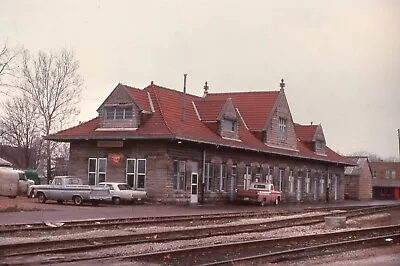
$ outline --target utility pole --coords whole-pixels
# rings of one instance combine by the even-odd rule
[[[399,152],[399,163],[400,161],[400,129],[397,130],[398,138]]]

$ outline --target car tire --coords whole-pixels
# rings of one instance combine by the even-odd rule
[[[40,203],[44,203],[42,204],[46,203],[46,198],[44,194],[45,193],[39,192],[37,195],[38,201]]]
[[[121,199],[117,197],[116,197],[112,198],[112,200],[113,204],[118,205],[121,203]]]
[[[72,199],[73,203],[78,206],[82,204],[82,197],[78,196],[74,196]]]

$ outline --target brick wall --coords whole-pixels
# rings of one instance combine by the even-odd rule
[[[124,148],[98,148],[95,141],[79,141],[71,143],[69,167],[69,173],[83,177],[84,182],[88,184],[88,158],[107,158],[107,181],[125,182],[126,175],[125,164],[126,158],[146,159],[146,190],[150,199],[159,202],[181,204],[188,204],[190,200],[190,182],[192,162],[197,162],[199,166],[199,180],[203,179],[203,152],[205,152],[205,161],[218,165],[222,162],[228,164],[228,191],[205,191],[204,196],[204,203],[221,203],[229,201],[231,182],[231,165],[237,165],[237,180],[232,189],[242,188],[244,184],[244,174],[247,165],[253,169],[253,182],[256,177],[255,172],[259,169],[261,181],[265,182],[265,176],[271,166],[274,170],[273,178],[275,186],[277,187],[279,167],[285,169],[283,195],[283,200],[289,202],[297,202],[296,188],[294,193],[289,192],[289,171],[293,168],[294,176],[294,185],[297,189],[297,180],[300,179],[300,201],[314,201],[315,188],[313,180],[317,180],[317,200],[325,201],[325,189],[322,195],[319,194],[320,178],[324,178],[327,185],[327,173],[336,174],[338,178],[338,200],[342,200],[344,192],[343,167],[316,161],[296,159],[282,156],[254,153],[214,146],[207,146],[191,143],[184,143],[140,140],[141,141],[124,141]],[[184,190],[174,190],[173,185],[173,160],[184,160],[187,164],[185,176],[187,181]],[[310,192],[306,194],[306,187],[305,178],[307,171],[310,171]],[[111,160],[110,154],[118,154],[122,156],[120,161],[116,163]],[[330,189],[330,199],[334,201],[334,185]]]
[[[297,139],[293,123],[291,117],[290,111],[286,97],[282,95],[283,96],[277,107],[276,111],[273,115],[271,120],[270,125],[266,133],[266,143],[268,144],[281,146],[287,148],[293,149],[297,149]],[[279,119],[282,118],[286,120],[287,136],[286,140],[282,140],[278,138],[279,126]]]

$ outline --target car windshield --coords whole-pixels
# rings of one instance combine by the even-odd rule
[[[130,188],[128,184],[118,184],[119,191],[120,190],[129,190]]]

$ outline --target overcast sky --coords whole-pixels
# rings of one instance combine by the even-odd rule
[[[398,155],[397,129],[400,124],[400,1],[339,0],[327,1],[314,0],[272,1],[173,0],[167,1],[14,1],[0,0],[0,44],[7,42],[9,46],[23,46],[34,53],[56,51],[66,48],[75,50],[76,57],[80,62],[80,72],[85,81],[80,114],[77,120],[86,121],[96,116],[96,109],[119,82],[136,87],[143,88],[153,80],[157,84],[178,90],[182,89],[183,72],[188,74],[188,93],[202,96],[204,81],[209,81],[210,92],[262,90],[279,90],[279,79],[284,78],[286,83],[286,93],[294,120],[299,123],[321,123],[329,146],[336,151],[346,154],[363,150],[385,157]]]

